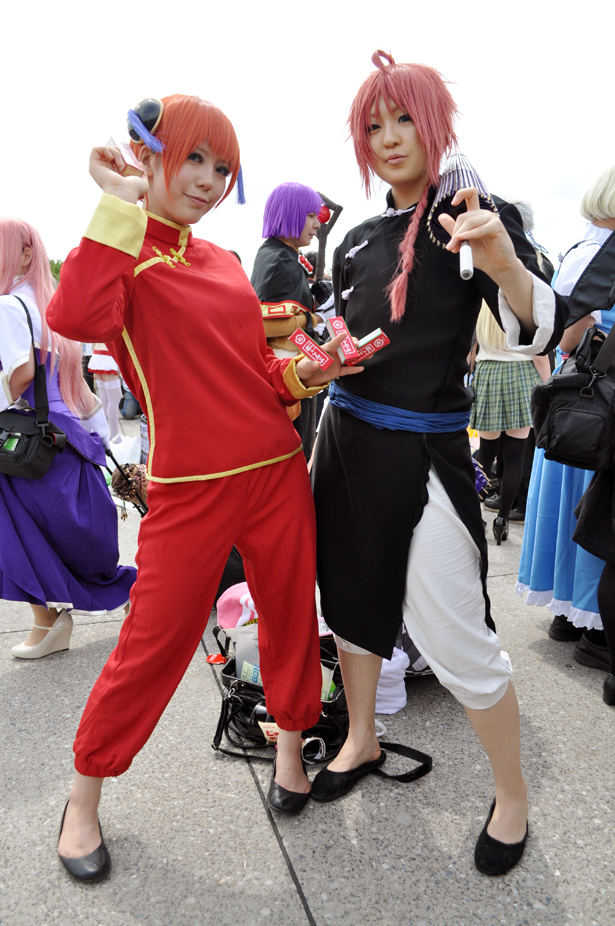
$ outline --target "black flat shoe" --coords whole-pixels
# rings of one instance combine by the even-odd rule
[[[615,706],[615,675],[609,674],[605,680],[603,686],[603,699],[604,703],[610,706]]]
[[[270,808],[274,810],[285,814],[294,815],[300,813],[309,801],[310,796],[310,792],[304,793],[291,791],[284,788],[275,782],[277,759],[277,755],[274,761],[271,781],[267,795],[267,802]],[[305,765],[302,761],[304,773],[306,771]]]
[[[508,521],[498,515],[493,522],[493,532],[496,543],[499,546],[503,540],[507,540],[509,534]]]
[[[313,780],[311,795],[314,800],[324,802],[333,801],[346,795],[359,780],[381,766],[386,761],[386,753],[382,750],[379,758],[365,763],[353,769],[341,772],[330,771],[328,767],[320,771]]]
[[[520,842],[509,844],[495,839],[487,833],[487,828],[492,818],[496,803],[495,799],[491,806],[485,825],[478,838],[475,848],[475,864],[480,873],[491,876],[503,875],[517,864],[520,860],[524,851],[528,834],[528,828],[526,824],[526,834]]]
[[[68,873],[77,881],[88,883],[92,883],[102,880],[109,874],[111,867],[111,859],[103,838],[99,820],[99,828],[101,836],[101,844],[91,853],[86,856],[74,858],[59,856],[60,860]],[[62,818],[58,840],[61,836],[65,817],[69,801],[66,802]]]

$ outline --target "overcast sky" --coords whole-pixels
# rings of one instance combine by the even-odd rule
[[[62,259],[79,241],[100,194],[88,172],[89,150],[114,135],[126,139],[125,113],[142,98],[179,92],[199,95],[214,102],[232,119],[240,142],[248,203],[242,208],[229,200],[195,227],[195,233],[241,253],[248,274],[260,243],[264,201],[274,185],[289,180],[308,183],[345,207],[328,245],[327,259],[348,229],[381,210],[385,190],[369,202],[363,193],[345,125],[351,100],[371,69],[371,53],[379,47],[391,52],[397,61],[434,65],[448,80],[461,113],[457,126],[461,146],[490,191],[504,197],[529,200],[535,209],[535,237],[555,256],[578,240],[584,224],[578,212],[579,199],[596,177],[615,161],[615,126],[611,82],[615,3],[590,0],[576,4],[539,0],[505,3],[439,0],[421,4],[395,0],[374,3],[331,0],[299,4],[269,0],[233,3],[226,0],[187,3],[176,0],[98,4],[59,0],[52,4],[5,4],[2,17],[2,135],[0,145],[0,214],[26,218],[40,230],[51,257]]]

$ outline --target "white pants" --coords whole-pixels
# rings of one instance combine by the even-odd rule
[[[508,654],[502,651],[500,640],[485,622],[485,601],[482,588],[480,554],[467,529],[459,517],[433,466],[429,473],[428,491],[429,499],[413,535],[410,547],[402,617],[411,638],[442,684],[465,706],[472,709],[486,709],[497,703],[505,693],[513,670]],[[370,652],[335,636],[339,648],[352,653],[366,655]]]

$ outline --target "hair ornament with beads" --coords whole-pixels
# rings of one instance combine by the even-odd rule
[[[391,103],[408,114],[414,123],[427,159],[428,179],[399,249],[399,261],[397,273],[388,288],[391,305],[391,321],[400,321],[404,314],[407,293],[408,275],[412,270],[416,237],[428,202],[430,187],[438,184],[443,157],[458,143],[453,126],[457,108],[441,74],[429,66],[417,64],[397,64],[391,55],[379,49],[371,58],[376,68],[363,83],[351,107],[348,123],[363,184],[367,194],[371,194],[374,171],[374,157],[370,143],[369,136],[373,107],[379,115],[381,104],[391,109]]]

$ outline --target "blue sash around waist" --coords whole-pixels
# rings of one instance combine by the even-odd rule
[[[424,433],[431,432],[445,433],[464,430],[469,426],[470,412],[446,413],[419,413],[378,403],[353,395],[332,381],[329,387],[329,397],[332,404],[379,429],[402,430]]]

